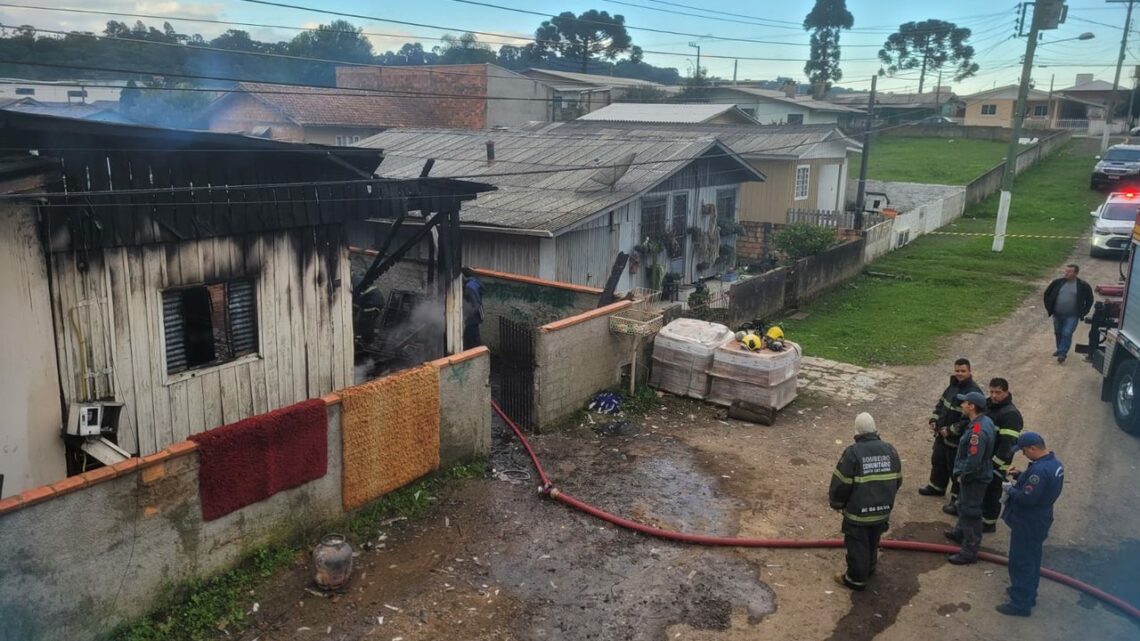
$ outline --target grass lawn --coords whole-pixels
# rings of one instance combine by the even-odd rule
[[[953,334],[985,327],[1008,314],[1031,290],[1033,281],[1051,273],[1072,250],[1077,240],[1007,238],[1003,253],[991,252],[992,238],[926,235],[874,262],[868,269],[897,277],[885,278],[863,275],[803,308],[810,315],[802,321],[787,320],[781,324],[791,339],[803,344],[808,354],[859,364],[923,364],[939,357],[944,341]],[[1090,225],[1088,213],[1104,196],[1086,188],[1093,154],[1080,152],[1072,142],[1015,180],[1008,234],[1082,235]],[[999,199],[997,195],[969,208],[963,217],[942,231],[992,233]],[[979,286],[985,291],[981,303],[978,298]]]
[[[916,138],[893,137],[885,136],[872,139],[868,178],[877,180],[960,185],[965,185],[1002,161],[1007,151],[1007,143],[968,139]],[[861,154],[853,154],[849,160],[849,178],[858,179]]]

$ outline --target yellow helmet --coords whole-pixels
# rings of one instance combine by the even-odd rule
[[[774,340],[784,340],[784,332],[780,327],[776,326],[772,326],[766,333],[767,338]]]
[[[763,342],[760,337],[753,333],[747,333],[740,341],[745,347],[751,351],[758,351],[763,349]]]

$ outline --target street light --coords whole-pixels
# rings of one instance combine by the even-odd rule
[[[1091,32],[1084,32],[1078,36],[1074,37],[1057,40],[1048,41],[1040,43],[1038,46],[1045,46],[1062,42],[1078,40],[1085,41],[1090,40],[1095,38],[1095,34]]]

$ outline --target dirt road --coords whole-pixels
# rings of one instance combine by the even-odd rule
[[[1140,625],[1070,590],[1045,581],[1033,619],[1008,619],[994,612],[1007,584],[1005,568],[995,566],[949,567],[939,555],[885,551],[871,590],[853,595],[831,581],[844,562],[839,550],[739,550],[686,547],[621,531],[534,495],[533,482],[469,481],[442,498],[421,522],[379,525],[374,541],[379,547],[361,554],[351,591],[332,600],[306,593],[308,575],[303,562],[249,596],[255,627],[234,638],[267,640],[432,639],[575,639],[813,639],[839,641],[938,639],[967,641],[1006,638],[1126,640],[1140,638]],[[891,368],[877,401],[855,403],[840,395],[803,394],[771,428],[719,419],[714,407],[670,397],[638,423],[638,434],[603,438],[584,426],[534,440],[557,485],[574,495],[636,520],[686,531],[746,536],[812,538],[839,536],[839,517],[827,507],[826,490],[836,458],[851,438],[853,415],[864,410],[874,413],[883,436],[895,444],[903,457],[905,481],[889,537],[939,542],[950,519],[940,512],[940,501],[915,494],[927,477],[930,441],[924,421],[957,355],[973,359],[978,380],[1006,376],[1029,427],[1041,431],[1066,465],[1066,484],[1046,551],[1046,563],[1140,604],[1140,483],[1140,441],[1113,426],[1110,407],[1098,400],[1098,375],[1078,357],[1061,366],[1052,359],[1052,332],[1035,293],[1006,321],[981,333],[959,337],[947,345],[943,362],[927,367]],[[503,437],[493,462],[498,469],[528,467],[514,444]],[[1115,263],[1082,258],[1083,276],[1093,283],[1112,280]],[[1009,537],[1003,526],[983,546],[1004,554]]]

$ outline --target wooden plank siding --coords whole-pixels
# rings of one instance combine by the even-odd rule
[[[843,163],[841,159],[784,160],[749,160],[752,165],[767,176],[767,181],[742,183],[740,187],[737,210],[737,219],[743,221],[776,223],[781,224],[786,223],[786,211],[793,208],[815,209],[819,192],[823,166]],[[808,198],[800,200],[794,200],[796,166],[810,165]]]
[[[348,283],[348,256],[339,224],[230,237],[93,250],[82,267],[75,252],[52,254],[56,338],[65,404],[85,400],[112,400],[124,403],[118,443],[133,454],[148,455],[195,433],[306,399],[319,397],[352,381],[351,292]],[[236,278],[254,278],[259,342],[259,354],[216,366],[169,375],[165,365],[161,291],[169,288],[223,281]],[[107,300],[101,305],[86,301]]]

